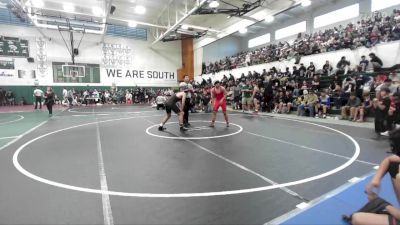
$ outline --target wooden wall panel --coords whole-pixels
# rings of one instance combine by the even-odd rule
[[[182,81],[185,75],[189,75],[190,79],[193,80],[194,78],[194,57],[193,44],[193,40],[192,38],[188,38],[181,41],[182,55],[182,68],[177,71],[179,81]]]

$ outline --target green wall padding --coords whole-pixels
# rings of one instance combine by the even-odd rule
[[[16,104],[20,104],[22,97],[24,97],[27,104],[33,104],[34,102],[33,92],[36,88],[33,86],[0,86],[0,88],[7,90],[11,90],[14,94],[16,99]],[[100,90],[105,90],[105,89],[109,90],[112,88],[109,86],[67,86],[64,88],[71,89],[75,89],[75,91],[79,91],[88,89],[91,90],[95,89]],[[53,86],[53,90],[60,100],[62,99],[62,91],[64,87],[62,86]],[[145,89],[148,89],[153,88],[154,90],[161,89],[170,88],[168,87],[145,87]],[[135,89],[138,87],[118,87],[118,89],[123,89],[121,90],[130,89],[132,88]],[[47,89],[47,86],[41,86],[39,87],[44,93]]]

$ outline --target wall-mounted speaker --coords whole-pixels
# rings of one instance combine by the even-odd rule
[[[110,14],[113,15],[113,14],[116,9],[116,8],[113,4],[110,9]]]
[[[27,60],[29,63],[33,63],[34,62],[34,58],[32,57],[28,57]]]

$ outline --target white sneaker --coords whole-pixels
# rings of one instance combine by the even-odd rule
[[[384,132],[380,133],[380,135],[385,136],[389,136],[389,131]]]

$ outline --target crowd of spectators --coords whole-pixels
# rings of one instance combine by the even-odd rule
[[[250,51],[241,52],[237,54],[215,62],[203,62],[202,67],[202,74],[216,73],[225,70],[231,70],[237,68],[260,64],[297,58],[298,59],[303,56],[325,52],[329,52],[344,49],[355,49],[359,47],[364,46],[368,48],[374,46],[379,43],[400,40],[400,10],[395,10],[389,15],[384,15],[380,12],[375,12],[371,15],[366,17],[355,23],[350,23],[345,26],[340,25],[332,29],[328,29],[324,31],[321,30],[312,34],[305,34],[299,33],[297,37],[292,44],[285,42],[279,42]]]
[[[169,89],[157,89],[155,90],[151,88],[147,89],[140,87],[135,88],[125,88],[127,89],[120,88],[99,90],[95,89],[90,89],[78,91],[71,89],[67,90],[65,87],[62,92],[62,97],[61,101],[56,95],[56,102],[60,102],[62,104],[71,106],[78,105],[82,105],[95,104],[99,105],[110,104],[150,104],[154,102],[157,96],[163,95]]]
[[[25,98],[23,97],[21,97],[19,102],[17,102],[17,99],[15,94],[12,90],[8,90],[1,88],[0,89],[0,106],[13,106],[17,104],[23,105],[26,104]]]
[[[399,97],[400,85],[400,77],[395,68],[390,72],[385,70],[374,76],[364,72],[368,66],[379,68],[383,66],[382,61],[372,52],[368,59],[364,55],[360,59],[360,63],[351,67],[350,62],[344,57],[339,61],[334,70],[328,61],[322,68],[317,68],[311,63],[307,67],[301,63],[299,68],[287,69],[283,72],[273,67],[268,70],[264,69],[261,73],[254,71],[249,71],[247,75],[243,74],[237,78],[230,74],[228,78],[225,74],[220,82],[227,90],[229,99],[233,109],[258,112],[287,113],[296,110],[298,116],[306,116],[322,118],[327,118],[335,109],[338,114],[337,119],[349,120],[355,122],[364,122],[368,115],[375,115],[376,131],[380,134],[386,134],[394,125],[400,123],[400,101]],[[203,79],[202,83],[193,84],[195,92],[192,102],[193,110],[209,110],[210,90],[214,82],[210,79]],[[333,71],[328,83],[321,83],[321,76],[324,71]]]

